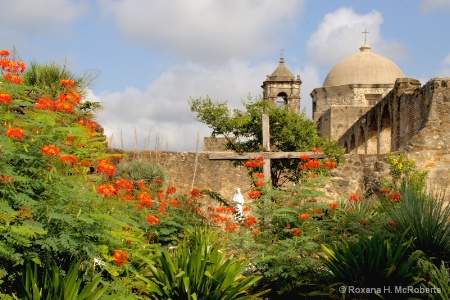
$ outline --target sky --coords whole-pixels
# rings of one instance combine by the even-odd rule
[[[189,0],[0,0],[0,49],[11,49],[15,47],[20,58],[26,62],[53,63],[65,65],[77,75],[91,74],[95,79],[89,91],[88,100],[101,102],[104,108],[95,120],[103,127],[112,148],[182,151],[203,150],[203,138],[212,132],[206,125],[196,120],[188,105],[190,99],[209,97],[215,101],[227,101],[231,108],[243,108],[241,101],[263,95],[261,86],[266,77],[277,68],[282,51],[286,65],[294,75],[301,77],[301,108],[310,118],[312,103],[310,94],[314,88],[321,86],[327,74],[337,62],[359,51],[365,37],[374,52],[393,60],[407,77],[417,78],[423,84],[433,77],[450,77],[450,0]]]

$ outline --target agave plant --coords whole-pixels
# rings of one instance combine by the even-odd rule
[[[78,277],[81,260],[75,261],[72,263],[69,270],[65,276],[61,274],[54,260],[48,257],[42,269],[38,268],[38,264],[25,257],[23,276],[22,274],[22,288],[19,293],[22,299],[30,300],[53,299],[76,300],[83,300],[110,299],[114,299],[114,296],[107,297],[102,298],[106,293],[109,285],[100,285],[102,279],[100,274],[97,274],[80,292],[80,288],[83,281]]]
[[[237,259],[232,256],[227,257],[221,243],[215,243],[218,234],[207,230],[198,228],[193,234],[191,238],[180,244],[172,255],[166,248],[157,261],[159,262],[159,267],[149,264],[136,276],[146,283],[144,294],[154,299],[187,299],[191,300],[202,299],[206,300],[257,299],[269,290],[250,295],[248,291],[262,276],[243,276],[242,273],[249,262]]]
[[[415,251],[410,255],[410,250],[411,240],[404,242],[400,239],[393,240],[385,239],[384,235],[379,232],[375,232],[372,236],[361,236],[358,241],[350,244],[346,240],[342,239],[340,248],[329,248],[322,244],[322,250],[326,256],[322,258],[323,263],[331,272],[331,280],[332,284],[337,285],[353,286],[361,288],[378,288],[382,289],[381,293],[390,291],[383,288],[385,287],[392,287],[391,291],[394,291],[394,286],[412,286],[418,282],[415,278],[417,271],[417,261],[423,254],[419,251]]]
[[[134,159],[130,161],[123,161],[117,165],[117,171],[115,176],[119,178],[126,178],[135,182],[142,181],[146,183],[151,183],[158,179],[165,181],[167,177],[167,174],[163,167],[142,159]]]
[[[431,259],[438,262],[443,261],[449,264],[450,258],[450,206],[446,200],[444,195],[433,195],[417,189],[406,183],[404,183],[401,190],[402,198],[398,206],[388,211],[388,215],[395,225],[392,229],[397,234],[405,232],[409,228],[406,235],[407,239],[413,238],[412,246],[414,250],[421,250]]]

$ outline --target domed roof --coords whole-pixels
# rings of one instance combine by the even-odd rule
[[[370,52],[371,47],[365,43],[364,45],[360,47],[360,53],[352,55],[338,62],[331,70],[327,76],[323,84],[323,87],[330,86],[335,86],[351,84],[394,84],[396,79],[399,78],[405,77],[403,73],[395,63],[386,57]]]
[[[279,66],[275,69],[275,71],[266,79],[269,81],[288,81],[295,80],[295,76],[292,73],[286,66],[284,63],[284,58],[280,58]]]

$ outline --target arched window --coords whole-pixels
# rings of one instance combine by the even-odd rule
[[[276,103],[277,107],[286,107],[288,103],[288,98],[286,93],[282,92],[277,95]]]

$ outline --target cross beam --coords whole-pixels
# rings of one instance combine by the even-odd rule
[[[308,155],[312,158],[323,158],[324,156],[323,152],[257,152],[245,153],[241,154],[230,152],[212,152],[207,154],[210,160],[247,160],[263,156],[265,160],[266,159],[289,159],[298,158],[303,155]]]

